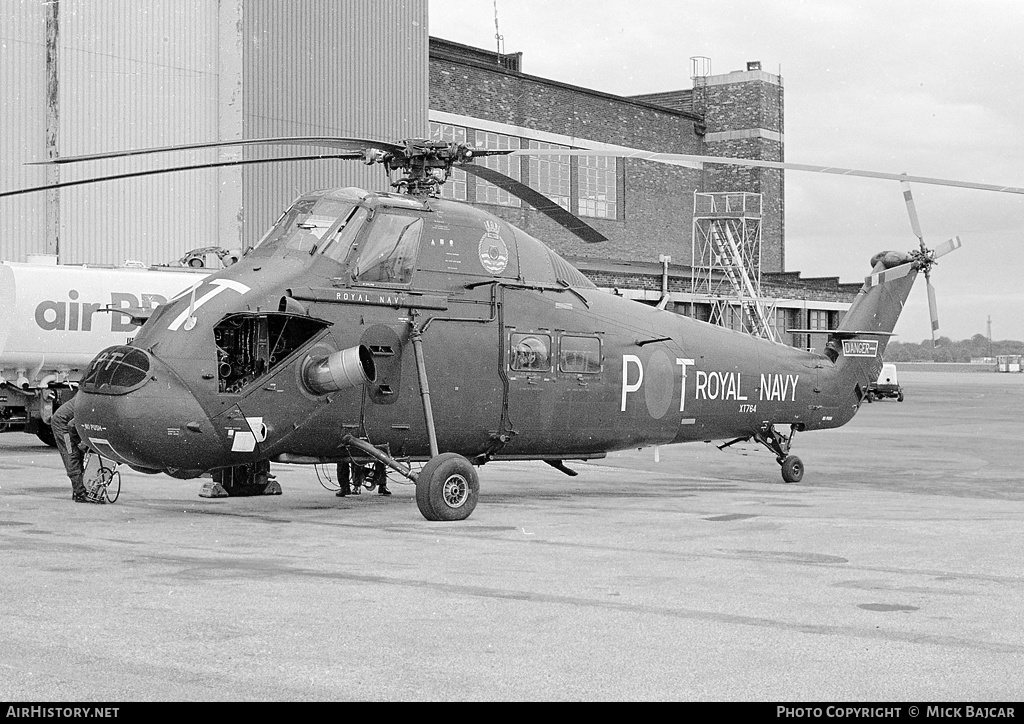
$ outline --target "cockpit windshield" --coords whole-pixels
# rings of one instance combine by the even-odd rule
[[[368,215],[367,209],[360,207],[352,211],[347,219],[333,232],[327,238],[325,242],[319,247],[324,255],[342,264],[348,256],[357,235]]]
[[[322,197],[305,198],[299,200],[285,213],[274,227],[250,253],[258,258],[280,254],[294,254],[301,253],[310,254],[325,243],[331,230],[345,222],[353,212],[354,203],[333,198]]]

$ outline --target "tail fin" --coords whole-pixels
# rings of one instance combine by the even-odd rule
[[[871,276],[867,277],[858,295],[829,342],[826,354],[833,359],[837,369],[861,379],[867,384],[876,380],[882,366],[882,356],[912,288],[918,272],[914,265],[903,263],[896,267],[893,262],[905,262],[903,255],[890,252],[871,259],[875,263]]]

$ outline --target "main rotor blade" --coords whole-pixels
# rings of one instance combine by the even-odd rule
[[[912,194],[910,184],[904,180],[901,184],[913,232],[919,240],[922,249],[925,249],[924,244],[923,235],[921,230],[918,216]]]
[[[523,149],[512,152],[512,155],[547,156],[555,155],[568,156],[608,156],[626,158],[633,158],[676,165],[685,165],[695,163],[703,163],[803,171],[828,174],[910,182],[1018,194],[1024,194],[1024,187],[1018,187],[918,176],[835,167],[760,160],[683,154],[659,153],[642,151],[560,149]]]
[[[255,164],[303,161],[327,159],[347,159],[362,158],[362,153],[351,152],[344,154],[327,154],[274,158],[239,160],[180,166],[82,179],[11,191],[0,192],[0,198],[94,183],[184,171]]]
[[[334,137],[285,137],[254,139],[243,139],[186,144],[125,151],[60,157],[43,161],[31,162],[27,165],[55,165],[75,163],[85,161],[120,158],[166,152],[184,151],[208,148],[221,148],[266,145],[304,145],[321,146],[359,153],[365,148],[375,148],[385,151],[401,151],[402,146],[392,143],[365,139]]]
[[[460,168],[471,174],[487,181],[521,199],[561,225],[587,243],[597,243],[608,239],[581,219],[557,204],[552,200],[528,186],[486,166],[467,164]]]

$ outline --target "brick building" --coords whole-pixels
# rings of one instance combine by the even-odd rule
[[[604,289],[654,304],[664,299],[674,311],[740,329],[742,311],[723,300],[711,301],[694,286],[695,194],[737,192],[761,195],[754,222],[760,229],[759,257],[751,262],[761,273],[761,296],[770,299],[770,323],[785,343],[821,348],[825,337],[786,334],[786,329],[833,329],[860,285],[839,284],[837,279],[802,279],[798,273],[785,271],[784,180],[781,170],[712,165],[698,168],[613,157],[547,157],[486,158],[491,166],[535,188],[579,216],[609,238],[605,243],[588,245],[519,200],[482,181],[457,171],[443,190],[444,196],[480,205],[548,243]],[[573,148],[652,151],[683,154],[732,156],[777,161],[784,160],[784,98],[782,80],[751,63],[746,71],[694,77],[694,88],[625,98],[523,73],[521,53],[503,55],[431,37],[429,65],[430,130],[434,138],[498,148]]]

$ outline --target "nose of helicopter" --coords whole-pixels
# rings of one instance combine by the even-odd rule
[[[169,471],[191,477],[217,466],[227,452],[215,433],[208,416],[191,392],[165,363],[141,349],[130,347],[114,347],[104,351],[93,361],[82,381],[76,406],[75,423],[83,439],[103,456],[134,467],[155,471]]]

